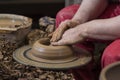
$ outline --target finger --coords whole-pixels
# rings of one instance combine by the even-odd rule
[[[80,23],[77,21],[69,21],[69,23],[67,25],[71,28],[72,28],[78,25]]]
[[[54,42],[59,40],[59,38],[60,40],[63,34],[66,29],[65,27],[67,26],[62,26],[61,28],[57,29],[54,33],[53,38],[52,36],[51,42]]]
[[[50,41],[53,42],[56,40],[56,34],[54,34],[51,39]]]
[[[67,21],[61,22],[61,23],[57,29],[55,31],[50,41],[53,42],[58,41],[62,36],[66,29],[67,31],[68,27],[66,23],[67,22],[69,22],[69,20],[65,20]]]
[[[54,36],[53,41],[54,42],[58,41],[61,37],[62,35],[62,33],[60,29],[58,30],[57,30]]]
[[[54,31],[51,39],[50,42],[53,42],[55,37],[56,37],[56,31]]]
[[[51,38],[53,36],[53,32],[49,34],[48,33],[48,38]]]
[[[52,42],[51,45],[67,45],[67,42],[63,40],[59,40],[58,42]]]

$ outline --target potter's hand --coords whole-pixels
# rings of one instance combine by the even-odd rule
[[[74,27],[76,28],[72,28],[68,30],[66,30],[61,39],[57,42],[53,42],[50,44],[55,45],[68,45],[80,42],[82,42],[85,38],[82,34],[82,29],[81,31],[77,28],[79,27]],[[84,30],[83,29],[83,31],[84,31]]]
[[[62,36],[65,31],[70,28],[74,27],[80,23],[78,21],[70,20],[64,20],[66,21],[62,22],[61,23],[57,29],[55,31],[52,36],[51,40],[49,41],[54,42],[55,42],[59,40]]]

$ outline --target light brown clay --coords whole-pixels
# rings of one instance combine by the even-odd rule
[[[21,44],[22,42],[25,38],[28,33],[31,29],[32,19],[21,15],[9,14],[0,14],[0,39],[4,39],[12,43]]]
[[[53,59],[63,59],[68,57],[73,56],[73,53],[71,48],[67,46],[54,46],[50,45],[49,39],[47,38],[43,38],[43,39],[36,41],[33,46],[31,51],[33,55],[40,58]]]
[[[34,66],[46,69],[55,69],[57,70],[62,69],[66,69],[78,67],[82,66],[90,62],[92,58],[90,53],[82,48],[78,50],[82,50],[78,53],[75,53],[71,48],[73,47],[67,46],[54,46],[50,45],[50,41],[49,38],[43,38],[39,40],[34,43],[33,46],[27,45],[29,46],[24,46],[16,50],[15,51],[13,54],[13,58],[17,61],[23,64],[28,65]]]
[[[101,71],[100,78],[99,80],[120,80],[120,61],[113,63],[107,66]]]
[[[13,31],[17,31],[17,30],[22,28],[26,28],[30,26],[31,26],[32,22],[32,19],[21,15],[9,14],[0,14],[0,30]]]

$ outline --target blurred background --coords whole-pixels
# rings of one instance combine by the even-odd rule
[[[56,15],[58,11],[66,6],[73,4],[77,4],[81,2],[81,0],[0,0],[0,13],[16,14],[23,15],[29,17],[31,17],[33,20],[34,26],[38,26],[38,20],[40,17],[47,16],[55,18]]]
[[[23,15],[29,17],[31,17],[33,19],[33,23],[37,23],[35,24],[34,25],[34,26],[38,26],[38,19],[41,17],[46,16],[55,17],[55,16],[59,10],[65,6],[65,0],[0,0],[0,13],[16,14]]]
[[[34,16],[32,17],[39,16],[43,16],[45,15],[52,16],[54,17],[58,10],[64,7],[65,2],[63,1],[65,0],[0,0],[0,13],[5,13],[20,14],[30,16]]]

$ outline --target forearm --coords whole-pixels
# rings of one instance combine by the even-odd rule
[[[106,40],[113,40],[119,38],[120,38],[120,16],[115,17],[110,19],[108,19],[95,20],[85,23],[85,25],[83,24],[82,26],[84,27],[86,24],[86,26],[83,31],[84,31],[83,35],[87,38],[99,39]],[[79,29],[80,29],[80,28],[78,25]]]
[[[80,6],[80,7],[72,19],[73,20],[77,20],[82,23],[86,22],[87,21],[95,18],[101,14],[103,12],[107,5],[107,0],[83,0]]]

